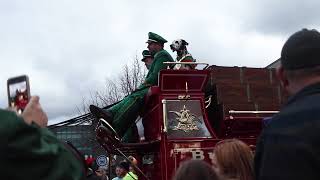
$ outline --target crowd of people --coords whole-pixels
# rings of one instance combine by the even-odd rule
[[[191,160],[181,163],[173,179],[178,180],[186,179],[191,180],[207,179],[218,180],[263,180],[304,179],[313,180],[320,179],[320,140],[318,132],[320,128],[320,42],[320,33],[315,30],[303,29],[293,34],[285,43],[281,52],[280,65],[277,69],[277,75],[283,87],[291,96],[279,113],[272,117],[262,132],[254,152],[242,141],[235,139],[222,140],[214,148],[212,164],[203,161]],[[21,115],[8,110],[0,110],[0,147],[1,157],[0,161],[1,179],[39,179],[44,180],[68,179],[73,180],[86,179],[90,174],[84,165],[82,156],[74,149],[67,144],[61,142],[46,128],[48,119],[39,102],[39,97],[33,96]],[[137,103],[137,99],[146,93],[146,89],[157,82],[157,74],[163,67],[162,62],[173,61],[171,57],[163,48],[163,44],[168,41],[154,33],[149,33],[148,46],[149,51],[143,51],[143,60],[149,69],[145,83],[140,86],[141,91],[135,92],[124,101],[115,107],[101,111],[94,109],[102,116],[107,116],[110,123],[122,137],[127,133],[131,123],[128,113],[132,115],[142,101]],[[128,161],[122,161],[117,164],[116,171],[116,177],[112,180],[135,180],[139,178],[132,165],[137,162],[132,158]],[[95,178],[107,180],[107,168],[100,167],[94,171]],[[184,55],[178,54],[192,61],[186,50]],[[172,49],[179,46],[172,45]]]

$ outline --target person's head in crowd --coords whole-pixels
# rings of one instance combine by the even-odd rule
[[[183,162],[182,162],[180,166],[177,170],[175,175],[173,178],[173,180],[218,180],[218,177],[216,173],[209,164],[204,161],[200,160],[187,160]]]
[[[154,55],[158,52],[161,51],[164,47],[164,43],[168,42],[164,38],[157,34],[152,32],[149,32],[148,35],[148,39],[146,43],[148,43],[148,46],[147,47],[151,54]]]
[[[213,168],[222,179],[228,179],[249,180],[253,180],[254,178],[253,158],[253,154],[249,146],[243,142],[239,140],[235,139],[228,139],[219,142],[214,148],[214,154],[212,162],[213,164]]]
[[[126,161],[122,161],[117,165],[116,170],[116,172],[117,176],[122,178],[123,177],[129,172],[129,165],[130,167],[129,163],[126,162]],[[118,174],[117,172],[118,169]]]
[[[95,172],[98,177],[106,177],[107,175],[107,168],[102,166],[98,167],[98,168]]]
[[[320,33],[316,30],[303,29],[290,36],[284,45],[281,52],[280,65],[277,69],[277,75],[282,85],[287,92],[292,95],[296,93],[305,87],[315,83],[320,82]]]
[[[122,174],[122,168],[120,166],[116,166],[115,172],[117,177],[121,177],[119,178],[123,177]]]

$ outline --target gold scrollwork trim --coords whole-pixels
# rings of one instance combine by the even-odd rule
[[[189,95],[178,95],[178,99],[181,100],[186,100],[191,98],[191,96]]]

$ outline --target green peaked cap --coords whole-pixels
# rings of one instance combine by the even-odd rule
[[[168,41],[159,35],[155,33],[151,32],[149,32],[148,35],[148,39],[147,43],[154,42],[162,43],[163,44],[167,42]]]
[[[143,58],[140,60],[143,61],[145,60],[145,58],[150,57],[152,57],[151,53],[147,50],[144,50],[142,53]]]

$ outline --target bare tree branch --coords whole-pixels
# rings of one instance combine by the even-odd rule
[[[76,107],[78,112],[81,114],[88,113],[89,111],[89,104],[93,104],[100,107],[105,107],[109,105],[119,101],[126,96],[139,87],[144,81],[145,77],[147,73],[146,69],[136,55],[133,59],[133,61],[129,64],[124,65],[122,71],[114,78],[106,78],[105,90],[90,91],[89,99],[82,98],[82,108]]]

